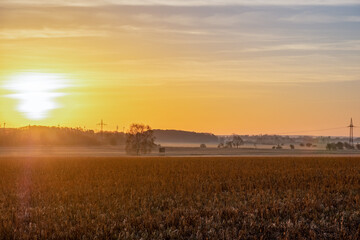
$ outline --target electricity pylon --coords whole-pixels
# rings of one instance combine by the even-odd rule
[[[96,125],[99,125],[101,128],[101,133],[103,133],[104,126],[108,125],[104,123],[102,119],[101,122]]]
[[[354,127],[352,118],[351,117],[350,125],[348,126],[350,129],[349,140],[349,144],[352,146],[354,146],[354,143],[353,130]]]

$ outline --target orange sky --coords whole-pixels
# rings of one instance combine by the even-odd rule
[[[31,1],[5,0],[0,5],[0,122],[6,122],[10,128],[31,124],[43,125],[84,126],[95,129],[101,119],[108,123],[107,130],[125,127],[134,122],[146,123],[154,128],[190,130],[220,134],[266,134],[281,133],[346,126],[352,116],[356,125],[360,125],[360,113],[356,108],[360,103],[357,92],[360,87],[360,35],[359,31],[360,7],[355,1],[323,1],[317,5],[299,5],[292,1],[268,1],[266,5],[259,1],[257,5],[251,5],[250,1],[209,1],[209,5],[198,2],[160,1],[152,5],[140,0],[133,2],[131,7],[129,1],[95,1],[90,5],[85,1],[53,1],[51,5],[40,5],[47,1],[35,0]],[[38,119],[28,117],[38,114],[35,110],[46,101],[55,104]],[[33,82],[22,92],[8,87],[13,81]],[[346,129],[311,133],[318,135],[347,135]],[[54,78],[66,82],[64,87],[52,89]],[[36,76],[48,76],[45,84],[36,82]],[[50,90],[42,89],[36,85],[49,85]],[[36,101],[38,93],[46,96]]]

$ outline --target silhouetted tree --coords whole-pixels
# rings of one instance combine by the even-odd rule
[[[201,143],[200,148],[205,149],[207,147],[206,144],[202,144]]]
[[[345,148],[351,150],[351,149],[355,149],[356,148],[347,142],[345,142],[344,145]]]
[[[152,149],[155,145],[154,141],[155,139],[153,132],[153,130],[149,127],[151,126],[140,124],[132,124],[130,127],[129,131],[127,132],[126,141],[126,145],[125,149],[128,154],[137,154],[137,155],[150,153]]]
[[[295,147],[292,143],[290,146],[290,147],[292,150],[296,148]]]
[[[232,139],[233,144],[236,148],[240,148],[238,147],[244,144],[244,143],[243,139],[239,136],[237,135],[233,135],[233,141]]]
[[[226,148],[232,148],[234,144],[233,141],[227,141],[225,145]]]
[[[344,144],[341,142],[340,142],[336,143],[337,150],[338,149],[343,150],[344,148]]]
[[[326,145],[326,149],[329,150],[337,150],[337,144],[333,143],[329,143]]]

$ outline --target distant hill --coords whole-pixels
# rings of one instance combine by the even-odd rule
[[[213,134],[209,133],[200,133],[187,131],[173,130],[166,130],[155,129],[154,134],[156,138],[156,143],[161,143],[159,144],[168,143],[218,143],[218,137]]]

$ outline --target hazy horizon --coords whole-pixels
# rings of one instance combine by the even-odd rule
[[[310,134],[316,132],[327,132],[322,130],[316,131],[312,131],[310,130],[294,132],[284,133],[263,133],[257,134],[235,133],[235,132],[227,134],[218,134],[211,132],[206,132],[198,131],[187,129],[171,129],[159,128],[155,128],[151,130],[169,131],[188,132],[192,132],[202,134],[212,134],[218,137],[227,136],[239,135],[244,136],[248,136],[271,135],[285,136],[294,137],[301,137],[305,136],[314,137],[333,137],[348,138],[349,136],[345,134],[344,135],[340,135],[316,134]],[[23,125],[25,126],[11,127],[7,127],[4,129],[18,129],[30,127],[34,127],[57,128],[71,128],[75,129],[79,128],[85,131],[91,130],[97,133],[101,132],[101,128],[100,126],[92,128],[89,128],[85,126],[76,126],[54,125]],[[118,130],[114,124],[114,128],[108,127],[104,127],[103,132],[116,132],[123,133],[128,131],[128,128],[118,128]],[[0,130],[4,128],[3,123],[0,123]],[[344,130],[348,129],[348,127],[343,127],[343,131]],[[354,135],[355,138],[359,138],[358,137]]]

